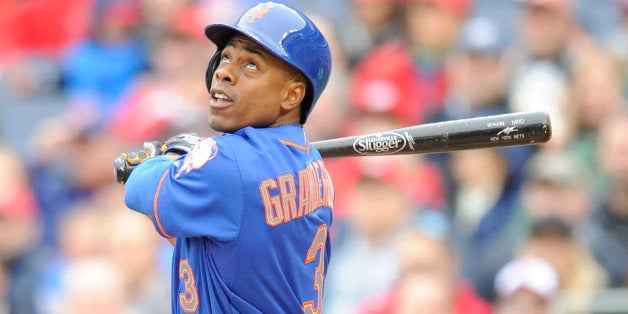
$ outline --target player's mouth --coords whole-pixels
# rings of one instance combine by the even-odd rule
[[[232,104],[233,102],[233,98],[226,92],[220,89],[212,89],[210,93],[211,98],[210,101],[210,106],[216,108],[223,108]]]

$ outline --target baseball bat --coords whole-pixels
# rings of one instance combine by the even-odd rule
[[[312,143],[324,158],[339,157],[438,153],[465,150],[537,144],[548,142],[552,134],[550,118],[546,112],[521,112],[425,124],[361,135],[318,141]]]

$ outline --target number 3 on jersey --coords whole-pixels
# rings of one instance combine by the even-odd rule
[[[179,278],[183,280],[185,291],[179,294],[179,302],[182,309],[187,313],[192,313],[196,312],[199,304],[198,293],[196,288],[196,284],[194,276],[192,269],[189,264],[187,259],[180,260],[179,269]]]
[[[316,234],[308,250],[304,263],[309,264],[317,259],[319,249],[320,251],[320,257],[318,265],[315,269],[314,280],[314,290],[316,290],[318,294],[317,299],[317,303],[318,307],[315,307],[314,300],[303,302],[302,307],[304,313],[308,314],[319,313],[322,305],[323,286],[325,271],[325,249],[328,231],[326,225],[322,224],[318,229]]]

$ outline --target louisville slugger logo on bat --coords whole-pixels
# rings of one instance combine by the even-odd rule
[[[406,147],[406,138],[399,134],[394,132],[383,132],[362,136],[355,140],[353,147],[356,152],[362,155],[372,155],[393,154],[400,151]]]
[[[551,138],[551,125],[549,115],[545,112],[523,112],[448,121],[414,126],[392,130],[316,142],[312,143],[319,151],[323,157],[373,156],[385,155],[406,154],[435,153],[473,149],[538,144],[546,142]]]

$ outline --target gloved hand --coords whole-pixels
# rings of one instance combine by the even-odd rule
[[[136,152],[126,153],[122,153],[119,157],[114,160],[114,171],[117,183],[125,183],[129,177],[134,168],[147,159],[156,156],[161,155],[165,153],[164,149],[165,147],[163,143],[158,141],[152,141],[148,142],[144,142],[142,150]]]
[[[162,150],[164,155],[169,152],[173,152],[181,155],[189,153],[192,147],[204,140],[205,138],[195,133],[182,133],[172,137],[165,142],[163,144]]]

